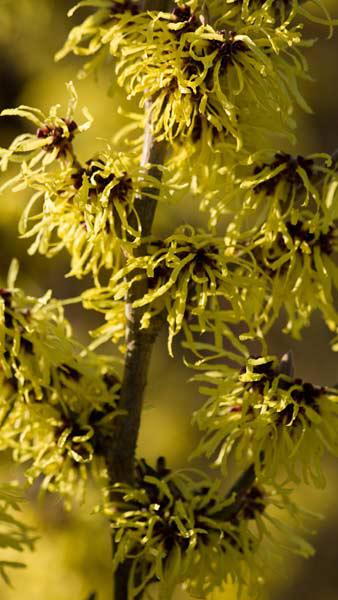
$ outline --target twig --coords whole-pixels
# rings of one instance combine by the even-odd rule
[[[119,406],[126,414],[115,419],[113,435],[106,443],[105,459],[108,471],[110,485],[119,482],[132,484],[134,480],[135,454],[140,423],[144,392],[146,385],[152,349],[156,338],[163,323],[163,315],[155,318],[147,329],[141,329],[141,320],[146,308],[142,307],[134,308],[133,301],[142,298],[147,291],[147,279],[142,279],[132,285],[128,294],[126,305],[126,352]],[[155,142],[151,127],[151,101],[146,103],[146,111],[148,116],[145,132],[141,166],[149,168],[148,173],[160,182],[162,175],[161,169],[157,166],[163,164],[167,146],[166,142]],[[135,208],[141,227],[142,238],[146,238],[150,235],[155,214],[159,190],[156,187],[152,189],[145,188],[139,198],[135,200]],[[130,570],[130,561],[126,560],[118,568],[114,576],[114,600],[128,600],[128,582]],[[134,257],[145,255],[147,250],[145,243],[140,245],[133,251]],[[143,11],[154,7],[150,0],[145,0],[142,4]],[[167,10],[170,4],[169,0],[162,0],[158,9]]]
[[[125,416],[120,416],[115,420],[114,431],[109,450],[105,457],[108,470],[110,485],[116,482],[133,483],[134,477],[135,455],[145,389],[153,346],[159,331],[163,323],[163,315],[155,317],[147,329],[141,329],[141,319],[146,309],[143,307],[133,308],[133,302],[142,297],[147,291],[147,283],[145,279],[141,279],[132,286],[129,292],[126,305],[126,352],[119,407],[126,412]],[[153,138],[148,124],[146,129],[142,161],[143,165],[150,163],[149,173],[161,181],[161,171],[155,165],[162,163],[165,155],[165,144],[155,142]],[[156,200],[145,193],[136,201],[135,205],[142,229],[142,236],[146,237],[150,234],[156,208]],[[118,567],[114,576],[115,600],[128,600],[128,582],[131,563],[127,560]],[[134,256],[144,255],[146,251],[145,245],[141,245],[134,250]],[[156,193],[155,188],[152,193]]]
[[[147,291],[147,283],[144,278],[131,285],[126,304],[126,352],[119,407],[126,412],[126,416],[120,416],[115,420],[114,433],[110,450],[106,458],[110,482],[125,482],[132,483],[134,472],[134,461],[144,393],[153,345],[163,322],[162,316],[155,318],[147,329],[141,329],[141,320],[146,308],[142,307],[137,308],[133,307],[133,301],[142,298]],[[157,179],[161,181],[161,170],[155,166],[164,162],[166,144],[154,142],[149,125],[147,125],[141,166],[151,164],[148,173]],[[143,194],[135,201],[135,206],[142,228],[142,236],[146,238],[150,234],[156,208],[156,199],[149,197],[149,189],[145,189]],[[144,255],[147,249],[143,244],[134,249],[134,256]],[[159,191],[155,188],[150,191],[155,195]]]

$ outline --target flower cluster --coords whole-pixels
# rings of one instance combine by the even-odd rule
[[[201,391],[209,396],[207,402],[195,413],[195,418],[204,433],[198,452],[204,451],[209,457],[217,455],[216,462],[226,470],[227,459],[232,451],[241,466],[245,467],[254,462],[257,477],[261,480],[273,480],[286,474],[289,481],[299,482],[300,478],[319,487],[324,485],[325,481],[322,471],[322,458],[324,451],[328,450],[337,457],[338,451],[338,395],[335,389],[312,385],[284,372],[277,358],[273,356],[249,358],[246,365],[240,372],[225,368],[223,371],[209,372],[196,377],[204,382]]]
[[[8,150],[0,150],[0,168],[6,172],[10,162],[20,163],[20,171],[1,186],[0,190],[4,195],[9,186],[15,191],[27,190],[32,194],[23,213],[18,229],[24,238],[35,238],[28,251],[32,254],[37,251],[50,257],[66,247],[71,256],[71,275],[78,277],[91,273],[97,282],[100,269],[118,270],[131,244],[138,244],[142,232],[139,218],[135,206],[136,199],[141,196],[150,200],[160,196],[160,182],[138,165],[138,156],[116,152],[108,145],[105,150],[81,164],[75,155],[72,143],[74,134],[82,131],[89,125],[89,121],[79,128],[71,117],[63,118],[57,116],[57,107],[52,108],[48,117],[34,109],[26,107],[19,108],[5,111],[1,114],[26,117],[39,127],[35,134],[24,134],[15,139]],[[68,110],[69,116],[73,113],[78,99],[74,89],[70,83],[69,88],[72,95]],[[161,197],[165,198],[164,186],[161,186]]]
[[[111,431],[114,418],[118,414],[117,405],[120,384],[115,364],[112,360],[92,354],[70,337],[70,326],[64,318],[60,303],[51,300],[49,294],[39,299],[27,297],[19,289],[0,289],[1,316],[0,321],[0,372],[1,384],[0,407],[0,449],[11,449],[16,460],[23,463],[29,462],[25,472],[30,481],[43,474],[43,488],[74,495],[74,486],[80,492],[80,483],[86,480],[86,465],[91,463],[94,455],[100,455],[104,441]]]
[[[61,305],[48,294],[39,299],[30,298],[12,285],[0,290],[0,449],[12,450],[15,461],[26,463],[29,482],[40,476],[43,488],[70,496],[82,491],[89,469],[99,465],[100,475],[112,461],[111,451],[120,440],[118,425],[122,420],[136,434],[132,385],[142,371],[137,406],[146,380],[142,356],[151,356],[142,338],[152,339],[166,320],[170,355],[176,334],[183,333],[183,345],[194,353],[196,378],[208,400],[193,416],[203,434],[195,455],[204,454],[226,473],[230,455],[243,473],[228,494],[224,493],[219,479],[213,482],[199,472],[172,472],[160,457],[154,469],[142,460],[124,476],[127,483],[110,481],[104,512],[109,517],[114,543],[113,569],[128,578],[127,600],[136,600],[158,583],[160,600],[169,600],[177,583],[202,598],[226,581],[259,589],[266,566],[264,543],[271,553],[273,545],[284,528],[268,509],[282,508],[297,518],[301,516],[290,499],[289,482],[323,485],[322,458],[325,449],[338,456],[338,390],[314,385],[294,376],[288,360],[269,355],[264,337],[283,311],[287,316],[285,331],[297,337],[317,308],[332,331],[338,336],[338,317],[333,298],[338,286],[337,247],[337,157],[320,154],[298,157],[276,149],[277,141],[293,140],[294,104],[310,111],[297,86],[309,76],[303,48],[311,45],[296,22],[301,16],[333,26],[334,22],[324,11],[323,18],[308,13],[301,0],[178,0],[160,12],[137,0],[81,0],[68,14],[88,5],[97,10],[72,30],[59,58],[71,52],[91,58],[82,71],[84,76],[113,56],[117,82],[145,113],[134,117],[145,129],[142,156],[136,139],[126,155],[113,149],[123,135],[84,163],[77,160],[74,138],[91,124],[90,116],[80,127],[74,119],[77,96],[69,83],[70,101],[66,115],[60,118],[58,105],[47,115],[25,106],[1,114],[28,118],[37,130],[20,136],[0,156],[1,171],[21,167],[0,189],[28,190],[31,195],[19,225],[22,237],[35,238],[29,250],[51,256],[66,248],[71,258],[70,276],[92,275],[94,287],[81,293],[82,306],[102,312],[106,322],[94,332],[94,342],[87,349],[73,339]],[[187,224],[169,228],[170,236],[151,230],[155,208],[178,192],[183,202],[193,196],[201,212],[208,213],[207,227],[199,230]],[[127,353],[122,391],[116,362],[92,351],[110,339]],[[311,547],[287,530],[290,550],[308,556]],[[135,449],[123,438],[120,450],[131,458]],[[117,417],[127,405],[130,422]],[[252,342],[260,344],[259,356],[253,356]]]
[[[266,321],[266,331],[285,307],[288,319],[285,330],[297,337],[304,326],[309,324],[310,316],[315,309],[320,309],[330,329],[337,331],[337,317],[333,299],[337,283],[337,191],[338,181],[336,165],[328,155],[293,156],[285,153],[278,153],[269,162],[255,165],[251,178],[243,179],[241,186],[244,191],[242,205],[228,229],[230,238],[248,244],[258,263],[270,280],[267,304],[262,308]]]
[[[249,24],[256,24],[265,25],[266,23],[277,26],[287,26],[298,16],[304,17],[316,23],[328,25],[332,32],[332,26],[335,22],[330,16],[321,0],[317,3],[323,13],[323,18],[315,15],[304,8],[302,0],[210,0],[210,12],[217,18],[219,23],[223,23],[235,25],[242,19]]]
[[[153,317],[164,312],[169,326],[169,346],[170,352],[173,338],[182,328],[188,337],[190,326],[197,322],[201,332],[209,329],[209,319],[221,318],[225,330],[227,322],[232,323],[244,322],[256,334],[253,318],[259,296],[259,287],[253,277],[256,266],[254,259],[250,259],[245,248],[231,246],[226,247],[223,239],[202,231],[196,231],[191,227],[186,226],[177,229],[175,233],[164,240],[155,240],[150,243],[148,254],[134,259],[112,276],[108,288],[102,288],[97,295],[97,301],[107,308],[110,295],[112,304],[128,296],[128,291],[138,280],[147,279],[147,293],[133,302],[133,306],[146,308],[141,325],[146,328]],[[83,299],[95,307],[95,292],[90,290],[83,293]],[[242,258],[241,253],[247,256]]]
[[[141,225],[134,205],[136,199],[141,193],[149,198],[156,195],[160,185],[152,177],[143,173],[127,155],[113,153],[109,148],[82,166],[74,166],[59,173],[59,179],[54,178],[52,186],[48,175],[44,182],[40,180],[36,185],[41,191],[34,195],[34,202],[29,203],[23,215],[19,229],[25,238],[35,236],[35,240],[30,248],[31,253],[37,251],[52,257],[63,248],[67,249],[71,256],[71,275],[79,277],[92,273],[96,281],[101,269],[118,270],[131,243],[137,244],[141,234]],[[34,212],[37,202],[42,203],[40,211]]]
[[[216,147],[232,147],[237,150],[250,143],[250,134],[270,116],[278,114],[279,122],[275,118],[275,131],[294,127],[290,117],[292,110],[292,96],[305,107],[297,90],[297,77],[305,74],[301,60],[297,59],[292,63],[288,58],[286,49],[300,44],[299,35],[281,36],[275,41],[275,52],[272,52],[268,40],[261,37],[261,32],[239,28],[235,32],[215,29],[209,24],[204,24],[195,16],[185,10],[175,9],[172,14],[153,15],[151,25],[152,39],[145,35],[129,47],[123,47],[117,66],[118,82],[132,96],[141,94],[141,105],[148,98],[152,98],[151,114],[154,132],[158,139],[187,139],[197,144],[211,130],[211,144]]]
[[[138,96],[141,108],[147,99],[151,99],[151,116],[153,131],[158,139],[181,140],[195,144],[206,136],[212,146],[239,150],[244,145],[257,143],[257,130],[264,129],[267,136],[269,127],[280,133],[294,126],[291,116],[293,101],[308,109],[298,90],[297,79],[307,77],[306,66],[299,49],[303,42],[298,29],[277,28],[266,22],[264,30],[254,24],[249,26],[239,19],[234,31],[227,22],[223,28],[207,24],[203,11],[185,4],[176,6],[171,13],[153,12],[134,14],[125,3],[118,4],[125,10],[116,9],[117,2],[93,3],[99,9],[73,30],[60,57],[71,51],[77,54],[96,55],[88,69],[100,62],[101,52],[117,56],[118,83],[127,90],[129,97]]]
[[[165,600],[171,598],[175,586],[180,583],[194,596],[204,597],[217,587],[227,582],[235,582],[241,586],[249,581],[254,588],[259,588],[264,574],[264,557],[260,553],[261,543],[267,532],[267,523],[271,521],[278,530],[279,523],[268,514],[269,508],[287,505],[291,514],[295,510],[289,499],[287,491],[282,489],[276,492],[251,484],[226,496],[221,492],[219,482],[213,482],[201,473],[190,474],[183,471],[174,472],[167,468],[163,458],[158,458],[156,468],[152,468],[143,460],[137,464],[135,487],[118,484],[112,489],[115,504],[107,503],[104,510],[110,520],[115,545],[114,570],[127,559],[131,562],[128,586],[128,598],[135,598],[152,584],[159,582],[159,597]],[[307,555],[311,553],[311,547],[294,534],[288,540],[289,549],[297,553]]]

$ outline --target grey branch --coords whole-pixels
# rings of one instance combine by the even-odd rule
[[[142,298],[147,291],[147,281],[143,278],[131,286],[126,302],[126,352],[119,407],[126,413],[115,420],[114,429],[110,437],[106,441],[105,458],[111,487],[116,482],[120,482],[133,484],[134,479],[135,457],[143,400],[153,345],[164,319],[157,316],[147,329],[141,329],[141,320],[145,311],[144,307],[134,308],[133,301]],[[150,175],[160,181],[162,174],[158,165],[163,164],[167,145],[163,142],[158,143],[153,137],[151,125],[151,102],[147,102],[146,107],[148,119],[145,131],[141,166],[145,167]],[[135,207],[141,226],[142,238],[147,238],[151,233],[157,203],[156,196],[159,192],[157,188],[150,190],[146,188],[135,202]],[[128,582],[130,570],[130,560],[126,560],[118,568],[114,576],[114,600],[128,600]],[[150,9],[169,10],[170,0],[162,0],[157,2],[158,6],[149,0],[145,0],[142,4],[144,10]],[[135,248],[134,257],[145,255],[147,251],[145,243]],[[150,198],[149,191],[155,196]],[[114,541],[112,541],[114,553]]]

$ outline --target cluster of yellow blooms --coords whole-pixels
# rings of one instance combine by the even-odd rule
[[[28,463],[26,474],[30,482],[43,475],[42,489],[61,492],[70,498],[74,496],[75,490],[81,497],[87,476],[87,467],[92,464],[94,457],[100,456],[100,447],[111,430],[113,420],[118,413],[117,406],[120,386],[116,363],[106,357],[94,354],[72,339],[69,323],[65,320],[60,303],[51,299],[49,293],[38,299],[25,296],[22,291],[13,288],[0,290],[0,378],[1,382],[0,415],[1,430],[0,448],[12,450],[14,459],[21,463]]]
[[[132,304],[143,309],[141,325],[146,330],[160,314],[167,321],[169,353],[173,353],[173,338],[181,332],[200,372],[196,377],[208,399],[193,417],[204,434],[196,453],[212,457],[225,473],[230,453],[247,475],[245,484],[224,497],[218,481],[170,471],[161,458],[154,470],[144,462],[138,463],[135,487],[116,484],[104,508],[111,522],[115,544],[114,571],[125,561],[131,563],[128,592],[130,600],[160,581],[160,599],[169,600],[177,583],[202,598],[226,580],[257,587],[264,573],[261,543],[269,524],[282,528],[268,513],[270,504],[297,513],[285,483],[303,481],[320,486],[324,483],[320,460],[325,450],[338,454],[338,391],[302,381],[266,350],[265,335],[281,313],[287,316],[285,331],[297,338],[318,308],[333,335],[338,336],[338,318],[333,299],[338,287],[337,249],[338,177],[337,157],[324,154],[293,156],[279,149],[283,142],[294,138],[294,105],[310,110],[299,90],[299,82],[310,77],[302,50],[310,45],[298,20],[304,17],[332,28],[335,23],[323,9],[323,17],[311,14],[302,0],[176,0],[171,11],[146,10],[138,0],[83,0],[69,12],[90,6],[97,10],[72,30],[59,58],[71,52],[90,58],[81,73],[86,76],[112,56],[118,83],[143,109],[155,144],[166,144],[167,154],[156,175],[150,165],[141,163],[137,138],[126,155],[109,146],[83,164],[77,159],[73,140],[92,124],[85,108],[86,123],[78,126],[74,116],[77,99],[74,87],[69,83],[70,101],[66,117],[60,117],[56,106],[46,115],[25,105],[2,113],[28,118],[38,130],[17,137],[8,149],[0,149],[0,167],[4,172],[18,162],[20,171],[3,184],[0,191],[28,189],[32,194],[20,222],[21,236],[35,238],[29,251],[52,256],[65,247],[70,256],[70,275],[80,278],[90,274],[95,285],[82,294],[82,306],[102,312],[107,322],[97,330],[90,351],[73,340],[59,303],[48,296],[33,300],[14,287],[0,290],[0,448],[11,448],[17,462],[31,461],[26,473],[30,481],[43,474],[43,487],[69,495],[85,480],[87,464],[92,464],[114,429],[120,386],[115,364],[92,351],[94,347],[110,339],[124,349],[125,317],[123,308],[133,286],[142,281],[146,292]],[[137,206],[140,198],[151,203],[169,201],[175,195],[194,194],[196,207],[207,214],[203,231],[184,224],[165,236],[144,234]],[[290,542],[291,549],[307,556],[312,549],[296,535]],[[250,356],[248,340],[260,341],[263,356]]]
[[[234,372],[226,368],[208,372],[198,377],[203,383],[202,392],[210,398],[195,415],[195,419],[205,433],[197,452],[203,452],[210,456],[217,455],[217,462],[226,472],[226,461],[231,452],[244,468],[254,463],[257,478],[261,481],[270,481],[286,475],[289,481],[299,482],[302,478],[306,483],[312,483],[320,487],[325,484],[321,463],[324,451],[328,451],[338,456],[338,390],[313,385],[283,372],[276,356],[249,358],[240,372]]]
[[[136,468],[136,482],[134,487],[117,484],[113,490],[115,498],[114,506],[108,501],[104,507],[105,513],[111,518],[113,535],[117,548],[114,558],[114,568],[127,559],[133,559],[129,583],[130,598],[135,598],[153,584],[159,581],[159,599],[170,600],[176,585],[180,583],[194,597],[205,597],[224,581],[237,583],[240,589],[249,582],[251,590],[255,595],[260,593],[262,580],[261,576],[268,554],[279,539],[284,539],[289,550],[303,556],[311,556],[312,548],[295,532],[286,539],[282,532],[282,524],[276,517],[269,514],[270,509],[286,509],[295,521],[306,518],[306,514],[295,506],[290,499],[290,490],[284,487],[267,487],[248,482],[247,488],[239,495],[231,492],[226,498],[220,491],[220,481],[211,481],[204,473],[182,471],[174,472],[167,468],[164,459],[160,456],[154,469],[141,459]],[[263,539],[268,544],[263,551],[261,543]]]

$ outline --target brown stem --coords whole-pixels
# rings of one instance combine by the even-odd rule
[[[153,345],[163,322],[162,316],[155,318],[147,329],[141,329],[141,320],[146,308],[142,307],[137,308],[133,307],[133,301],[142,298],[147,291],[147,281],[143,279],[133,284],[128,294],[126,306],[126,352],[119,407],[127,413],[115,420],[114,435],[109,453],[106,458],[110,482],[113,483],[117,481],[132,483],[134,474],[134,460],[144,393]],[[164,162],[166,144],[155,142],[152,136],[149,125],[147,125],[141,166],[152,164],[148,172],[159,181],[161,177],[161,171],[155,166]],[[156,208],[156,199],[148,197],[149,189],[145,189],[143,194],[136,200],[135,206],[142,228],[142,236],[146,238],[150,234]],[[145,245],[141,245],[134,250],[134,256],[144,255],[146,251]],[[155,188],[150,191],[155,194],[159,191]]]
[[[163,323],[163,319],[161,315],[155,318],[147,329],[141,329],[141,319],[146,309],[143,307],[133,308],[133,302],[142,297],[147,291],[147,281],[143,279],[134,284],[129,291],[126,306],[126,352],[119,407],[127,413],[115,420],[114,432],[106,459],[110,484],[118,481],[132,484],[134,479],[135,454],[140,423],[144,392],[146,386],[149,367],[153,346],[158,333]],[[154,142],[149,123],[146,128],[142,164],[145,165],[149,163],[153,165],[148,173],[160,180],[162,172],[155,166],[163,162],[165,154],[165,144]],[[156,208],[156,199],[148,197],[148,188],[141,197],[136,200],[135,205],[142,229],[142,236],[146,237],[150,234]],[[119,565],[114,576],[115,600],[128,600],[128,581],[130,569],[130,560]],[[144,255],[146,251],[145,245],[141,245],[134,250],[134,256]],[[152,193],[157,193],[153,188]]]
[[[142,298],[147,291],[147,279],[142,279],[132,285],[128,294],[126,305],[126,352],[119,407],[126,413],[116,419],[114,429],[105,457],[110,483],[120,482],[132,484],[134,480],[135,455],[144,395],[152,350],[157,335],[163,323],[163,316],[156,317],[147,329],[141,329],[141,320],[146,308],[142,307],[134,308],[133,301]],[[167,146],[166,142],[156,142],[153,137],[150,120],[151,100],[146,105],[146,110],[149,115],[145,130],[143,150],[141,162],[141,166],[146,167],[150,165],[148,174],[160,181],[162,176],[161,170],[157,165],[163,164]],[[144,188],[139,198],[135,202],[135,207],[141,227],[142,237],[146,238],[150,235],[154,218],[159,190],[156,187],[152,189]],[[130,570],[130,560],[120,564],[114,575],[114,600],[128,600],[128,582]],[[133,251],[135,257],[145,255],[147,251],[146,244],[142,244]],[[160,0],[158,8],[164,10],[169,7],[170,2],[166,0]],[[146,0],[142,3],[145,11],[149,8],[154,9],[153,2]]]

